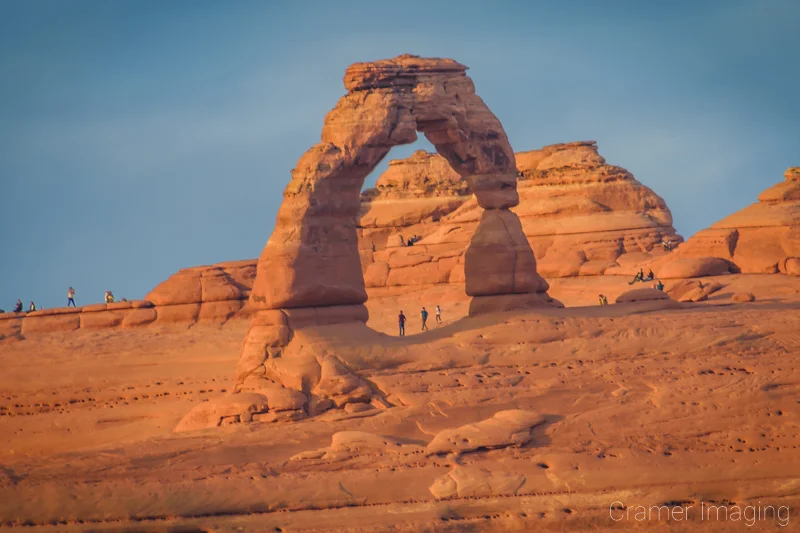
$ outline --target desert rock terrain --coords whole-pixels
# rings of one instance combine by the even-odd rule
[[[0,528],[25,531],[224,532],[535,531],[791,531],[800,517],[800,297],[797,170],[793,168],[755,204],[681,244],[665,201],[622,168],[607,164],[592,141],[552,145],[515,155],[500,122],[477,95],[464,66],[452,60],[404,55],[393,59],[353,64],[344,75],[345,94],[325,119],[320,141],[300,158],[286,189],[276,226],[259,258],[183,269],[156,286],[143,300],[0,315]],[[414,141],[418,131],[427,136],[440,155],[421,153],[392,164],[373,190],[361,192],[366,177],[393,146]],[[659,277],[639,283],[630,280],[634,272],[652,267]],[[398,336],[398,313],[406,315],[405,336]],[[420,310],[431,312],[424,329]]]

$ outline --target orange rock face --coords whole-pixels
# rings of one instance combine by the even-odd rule
[[[682,258],[693,258],[714,257],[728,261],[732,271],[747,273],[792,273],[800,255],[800,167],[791,167],[785,173],[785,180],[759,194],[759,201],[713,224],[710,228],[699,232],[678,248],[676,256]]]
[[[521,222],[522,231],[534,253],[537,272],[551,278],[585,275],[624,274],[665,253],[660,243],[665,240],[673,245],[683,241],[672,226],[672,216],[663,199],[639,182],[625,169],[610,165],[598,153],[596,143],[588,141],[548,146],[541,149],[517,154],[519,204],[512,209]],[[448,169],[439,155],[418,152],[405,161],[393,161],[377,182],[376,188],[364,192],[359,227],[360,250],[367,287],[428,284],[465,281],[465,251],[483,217],[483,208],[454,182],[454,173]],[[424,237],[411,248],[403,244],[413,235]]]
[[[250,307],[255,311],[237,370],[237,392],[280,386],[304,391],[316,411],[329,404],[344,408],[353,404],[381,404],[336,356],[314,352],[302,340],[302,330],[327,325],[361,325],[369,318],[363,305],[367,298],[362,262],[372,262],[377,247],[360,248],[356,219],[373,228],[391,228],[424,218],[439,219],[468,199],[468,190],[480,208],[479,223],[446,261],[410,254],[374,267],[365,277],[377,285],[394,276],[401,285],[405,269],[423,270],[438,282],[448,282],[454,270],[463,274],[469,296],[542,295],[525,303],[547,304],[547,283],[536,273],[536,262],[517,215],[508,209],[518,204],[516,161],[501,124],[477,95],[464,66],[452,60],[404,55],[393,59],[352,65],[344,75],[347,92],[325,118],[320,141],[300,158],[286,188],[273,232],[258,261],[256,278],[250,294]],[[442,157],[432,164],[422,153],[410,164],[416,170],[407,174],[391,168],[373,195],[384,205],[375,217],[361,210],[361,191],[366,177],[394,146],[416,141],[418,131],[424,134]],[[224,280],[224,273],[191,271],[177,277],[187,278],[149,295],[157,303],[168,299],[178,305],[205,299],[205,277]],[[231,284],[217,283],[214,294],[224,300],[232,297],[225,291]],[[432,182],[426,178],[431,165],[444,178]],[[385,248],[389,234],[374,235]],[[394,200],[404,207],[392,210]],[[198,295],[197,276],[203,291]],[[403,210],[412,205],[412,213]]]

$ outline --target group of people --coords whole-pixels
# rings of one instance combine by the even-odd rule
[[[69,287],[68,292],[68,300],[67,307],[76,307],[75,298],[76,291],[73,287]],[[104,303],[115,303],[115,298],[112,292],[108,288],[105,292],[104,299]],[[13,308],[13,312],[18,313],[23,312],[23,303],[19,298]],[[31,300],[27,312],[36,311],[37,309],[35,303]],[[122,300],[125,301],[124,297]]]
[[[19,299],[18,299],[15,304],[14,309],[13,307],[13,312],[18,313],[23,312],[23,302]],[[36,306],[35,304],[32,300],[29,305],[29,308],[27,312],[36,311]]]
[[[652,270],[649,270],[646,278],[641,267],[638,272],[635,276],[633,280],[629,282],[629,285],[632,285],[638,282],[652,281],[654,278],[654,274]]]
[[[401,309],[398,316],[399,336],[405,336],[405,326],[407,318]],[[427,320],[429,316],[429,313],[423,305],[420,313],[421,323],[421,331],[426,331],[429,329],[427,325]],[[438,304],[435,309],[435,319],[438,325],[442,323],[441,308]]]
[[[647,276],[645,276],[643,270],[640,268],[638,272],[635,276],[632,281],[628,282],[629,285],[632,285],[638,282],[642,282],[653,281],[655,276],[651,268],[648,272]],[[607,297],[603,294],[598,295],[599,306],[608,305],[608,301]],[[660,279],[657,283],[652,285],[652,289],[653,288],[663,291],[665,286]]]
[[[421,240],[423,238],[420,236],[415,234],[407,240],[401,235],[398,236],[400,240],[402,246],[412,246],[417,242]]]

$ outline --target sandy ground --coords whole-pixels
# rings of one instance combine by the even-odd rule
[[[290,531],[774,531],[800,530],[800,279],[777,276],[728,276],[718,279],[727,286],[707,302],[677,306],[659,303],[595,306],[598,291],[612,298],[628,288],[623,279],[592,278],[554,282],[551,294],[569,306],[565,309],[528,311],[464,318],[469,300],[450,289],[419,290],[409,295],[373,294],[369,304],[373,330],[330,327],[311,332],[353,369],[395,402],[389,409],[350,414],[338,410],[298,422],[245,424],[177,434],[171,430],[192,406],[229,390],[247,322],[238,321],[221,327],[153,328],[37,336],[0,341],[0,525],[27,531],[171,531],[175,532]],[[481,421],[510,408],[540,413],[543,421],[531,430],[528,442],[476,448],[465,453],[425,453],[425,447],[441,431]],[[439,302],[446,320],[427,332],[399,339],[393,329],[400,307],[410,316],[409,333],[416,333],[421,305],[432,311]],[[377,436],[383,444],[341,450],[332,439],[354,430]],[[437,500],[430,487],[455,483],[457,495]],[[734,305],[729,296],[744,289],[754,293],[758,301]],[[709,505],[723,506],[727,515],[706,515]],[[652,512],[636,515],[639,507],[661,508],[661,520]],[[763,511],[761,519],[749,520],[748,509]]]

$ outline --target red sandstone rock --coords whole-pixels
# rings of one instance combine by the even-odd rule
[[[535,254],[538,273],[547,277],[611,274],[633,275],[642,266],[665,253],[660,244],[663,239],[675,245],[683,240],[672,227],[672,217],[663,200],[622,168],[608,165],[598,153],[594,141],[551,145],[540,150],[516,153],[521,176],[518,185],[520,204],[512,209],[519,216],[523,231]],[[463,281],[461,266],[456,266],[447,278],[427,263],[441,263],[444,257],[462,257],[480,221],[482,211],[476,202],[452,187],[452,175],[442,168],[443,159],[439,155],[418,153],[406,160],[392,162],[390,169],[379,178],[376,187],[363,195],[359,243],[365,277],[369,287],[434,283]],[[400,266],[408,256],[430,256],[426,263]],[[415,234],[424,237],[411,248],[400,245],[401,234],[405,239]],[[398,183],[409,184],[400,193]],[[382,210],[390,212],[390,216],[381,217]],[[428,189],[411,184],[425,183]],[[412,199],[412,190],[420,195]],[[400,267],[403,273],[393,273]]]
[[[159,306],[208,302],[245,300],[248,296],[255,277],[256,260],[245,260],[221,263],[215,265],[194,267],[181,270],[157,286],[147,295],[145,300]]]
[[[773,186],[759,195],[759,201],[717,222],[708,229],[699,232],[677,249],[676,258],[687,258],[711,256],[730,261],[741,273],[777,273],[790,257],[800,256],[800,184],[798,167],[787,169],[785,175],[786,181]]]
[[[733,301],[745,303],[754,301],[756,299],[752,293],[745,292],[743,293],[735,293],[731,298]]]
[[[22,335],[28,335],[34,333],[45,333],[71,331],[78,329],[80,326],[80,316],[82,313],[72,314],[54,315],[35,317],[27,317],[22,320],[21,331]]]
[[[616,298],[616,303],[638,302],[660,300],[667,300],[671,297],[666,293],[657,289],[651,288],[641,288],[627,291]]]
[[[257,393],[241,393],[233,395],[226,396],[202,403],[194,408],[183,418],[175,429],[175,432],[180,432],[206,428],[216,427],[222,424],[226,418],[233,418],[235,422],[249,422],[252,418],[253,414],[265,412],[269,409],[267,397]]]
[[[302,156],[285,191],[275,230],[259,260],[257,277],[251,299],[254,304],[264,308],[290,308],[363,303],[366,299],[360,262],[372,249],[359,251],[355,221],[360,209],[360,191],[366,176],[394,145],[409,143],[416,139],[416,131],[422,131],[476,196],[478,204],[486,208],[503,210],[517,204],[515,159],[500,123],[476,95],[471,81],[465,74],[465,67],[451,60],[401,56],[394,59],[350,66],[344,78],[348,93],[326,117],[321,142]],[[393,179],[389,177],[380,187],[406,195],[416,179]],[[463,192],[463,186],[453,186],[454,178],[451,173],[448,186],[424,188],[425,192],[455,189]],[[446,278],[450,275],[428,265],[428,274]],[[436,217],[442,208],[421,211],[422,216]],[[519,265],[512,263],[501,267],[510,270]],[[365,224],[376,223],[366,215]],[[371,278],[381,278],[378,271]],[[494,288],[494,294],[505,289]]]
[[[201,303],[192,303],[188,304],[168,305],[160,305],[156,307],[157,313],[157,321],[163,323],[180,323],[189,324],[197,320],[200,310]]]
[[[157,310],[151,307],[149,308],[134,308],[126,312],[121,324],[123,328],[144,326],[155,321],[157,317]]]
[[[685,258],[681,257],[670,261],[661,266],[656,267],[656,273],[659,278],[692,278],[725,274],[729,272],[729,264],[723,259],[711,257],[701,257]]]

